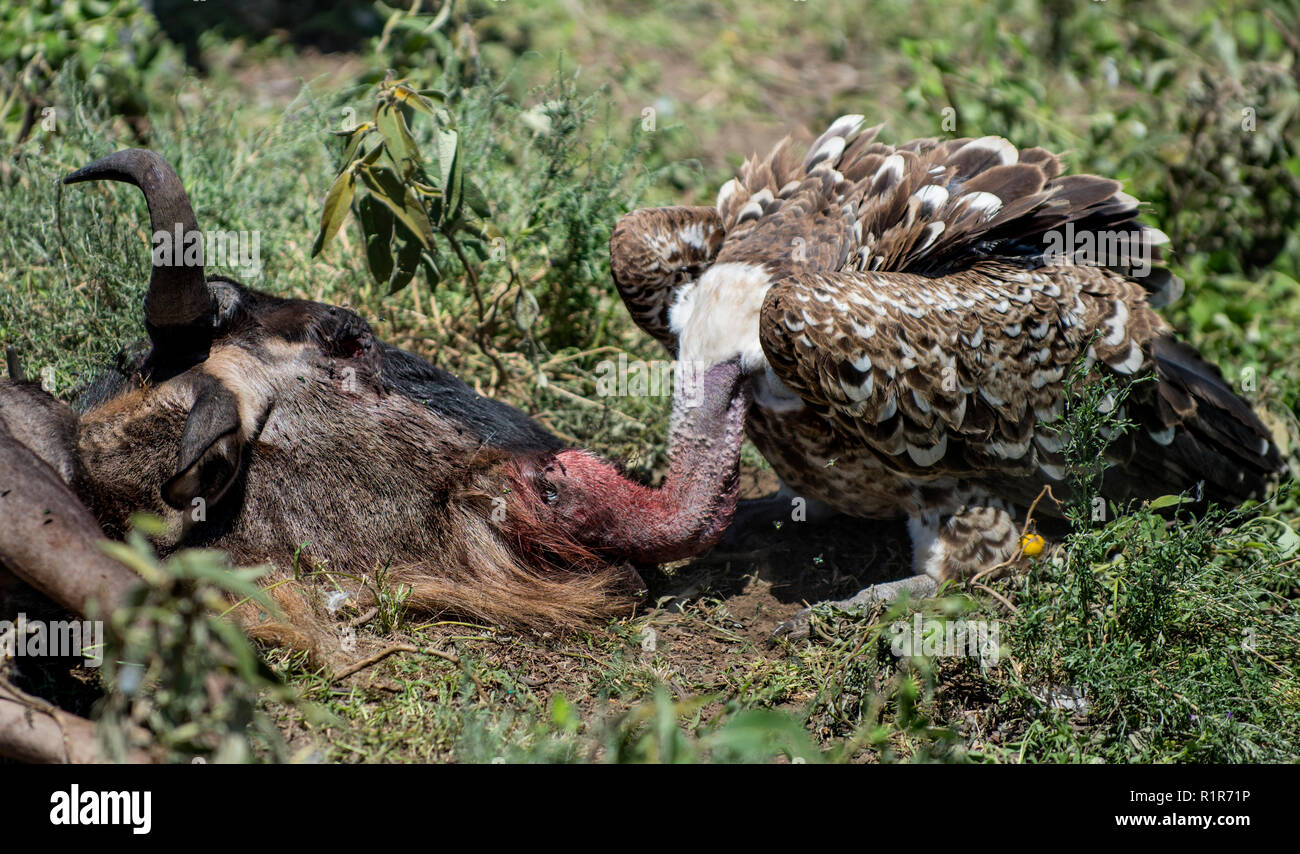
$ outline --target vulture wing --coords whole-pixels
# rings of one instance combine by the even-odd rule
[[[695,281],[712,263],[724,239],[720,216],[714,207],[676,206],[638,210],[621,218],[612,235],[610,248],[612,273],[620,294],[636,323],[675,354],[677,346],[676,337],[669,329],[668,311],[680,288]]]
[[[759,330],[764,353],[777,376],[809,405],[881,456],[891,470],[922,476],[946,474],[980,480],[1020,480],[1019,487],[1059,483],[1065,476],[1061,434],[1052,426],[1062,415],[1069,369],[1080,355],[1120,378],[1154,377],[1133,386],[1125,407],[1139,429],[1114,441],[1106,455],[1118,465],[1108,470],[1105,491],[1114,499],[1183,491],[1204,480],[1207,498],[1234,503],[1259,495],[1281,462],[1256,414],[1227,387],[1219,371],[1170,336],[1164,323],[1147,308],[1141,287],[1097,268],[1052,268],[1036,271],[987,266],[932,279],[912,274],[855,272],[800,275],[781,280],[767,293]]]

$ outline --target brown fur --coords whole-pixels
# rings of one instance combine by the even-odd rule
[[[590,532],[541,493],[537,483],[562,443],[516,409],[480,397],[451,375],[376,339],[366,321],[346,309],[251,291],[228,279],[204,276],[200,261],[154,266],[144,311],[151,347],[87,388],[79,416],[31,384],[0,382],[0,430],[13,435],[12,446],[53,466],[110,537],[122,537],[139,511],[161,516],[166,526],[155,542],[163,554],[190,545],[220,548],[238,565],[269,564],[276,614],[248,604],[235,609],[235,617],[254,637],[306,649],[319,661],[333,658],[336,632],[320,593],[300,581],[324,578],[328,588],[345,590],[360,605],[375,599],[378,583],[409,587],[408,607],[515,627],[565,629],[628,611],[641,584],[634,572],[587,546]],[[176,172],[154,152],[131,150],[110,155],[66,177],[65,183],[112,179],[144,190],[153,230],[198,232],[193,211]],[[79,514],[90,542],[99,534],[89,515]]]
[[[193,396],[187,376],[137,388],[84,415],[79,426],[79,450],[88,472],[88,502],[109,532],[121,534],[133,512],[144,510],[163,516],[170,524],[160,546],[201,545],[223,548],[238,565],[272,564],[271,583],[290,577],[294,569],[318,572],[364,605],[373,596],[366,581],[387,567],[387,584],[410,586],[409,607],[424,613],[451,613],[496,625],[539,629],[589,624],[630,609],[638,579],[582,546],[548,511],[527,474],[511,454],[489,447],[420,403],[362,384],[349,394],[327,378],[337,367],[314,356],[311,344],[294,349],[280,349],[278,362],[250,364],[235,387],[242,405],[273,399],[269,412],[255,412],[242,481],[196,524],[163,502],[158,487],[172,474],[180,435]],[[287,623],[241,620],[258,638],[308,649],[319,657],[332,632],[325,626],[321,611],[281,592]],[[226,366],[248,358],[245,350],[215,347],[209,363]],[[298,598],[312,597],[299,586]]]

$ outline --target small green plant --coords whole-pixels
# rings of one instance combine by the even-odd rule
[[[638,704],[609,725],[605,737],[606,761],[616,763],[638,763],[765,762],[779,756],[801,763],[823,762],[823,754],[810,740],[800,720],[786,713],[768,709],[730,709],[701,725],[701,711],[715,697],[701,696],[673,701],[664,685],[657,685],[652,700]],[[679,724],[687,720],[689,730],[701,729],[701,733],[693,736]]]
[[[372,591],[375,602],[377,627],[380,634],[385,635],[398,631],[405,625],[407,614],[407,602],[412,592],[412,587],[407,584],[394,584],[391,579],[391,567],[385,566],[376,571],[373,578],[367,578],[363,581]]]
[[[335,236],[351,208],[356,214],[365,243],[367,266],[373,278],[394,293],[407,286],[422,265],[432,285],[442,280],[444,264],[438,246],[443,242],[461,262],[482,309],[475,271],[465,252],[469,247],[482,259],[487,257],[487,244],[500,233],[486,220],[490,215],[486,199],[472,178],[465,175],[460,136],[451,112],[430,102],[429,98],[442,98],[436,90],[415,91],[407,82],[388,77],[378,86],[373,118],[337,133],[347,139],[342,168],[327,193],[312,256],[317,255]],[[436,161],[426,162],[407,121],[417,113],[435,122]]]
[[[1054,558],[1036,561],[1019,586],[1012,653],[1032,679],[1013,679],[1007,698],[1022,707],[1029,723],[1021,736],[1020,755],[1063,760],[1145,761],[1171,758],[1194,761],[1268,761],[1285,757],[1287,749],[1273,734],[1295,724],[1295,705],[1259,703],[1274,690],[1295,691],[1296,673],[1280,662],[1295,657],[1300,630],[1294,610],[1275,591],[1295,584],[1297,574],[1290,560],[1300,541],[1290,524],[1264,510],[1212,508],[1196,517],[1185,511],[1186,496],[1164,496],[1140,506],[1113,507],[1113,516],[1091,514],[1104,468],[1096,462],[1110,442],[1132,426],[1119,413],[1132,385],[1104,380],[1071,385],[1061,430],[1073,497],[1065,510],[1073,528]],[[1087,739],[1077,736],[1080,721],[1089,723]]]
[[[851,615],[825,607],[817,609],[823,617],[816,630],[821,642],[799,650],[802,669],[816,691],[806,709],[807,725],[832,744],[827,758],[847,762],[865,751],[878,762],[961,762],[969,759],[952,729],[942,724],[945,711],[935,703],[946,673],[950,680],[954,670],[966,674],[965,682],[983,683],[979,662],[964,658],[942,660],[923,654],[897,655],[893,646],[893,626],[910,623],[918,613],[929,627],[942,627],[950,620],[977,616],[977,603],[965,596],[958,595],[919,601],[903,600]]]
[[[1067,376],[1063,415],[1056,423],[1044,427],[1058,437],[1066,464],[1066,478],[1069,494],[1065,509],[1066,517],[1076,531],[1085,530],[1106,518],[1104,498],[1100,494],[1106,468],[1111,465],[1105,454],[1113,443],[1135,427],[1136,423],[1125,416],[1124,404],[1138,380],[1124,381],[1107,371],[1091,369],[1090,360],[1085,354],[1075,362]],[[1093,601],[1100,594],[1095,568],[1106,556],[1098,541],[1082,539],[1066,550],[1067,573],[1073,585],[1080,617],[1085,623],[1091,617]]]
[[[272,721],[260,708],[266,698],[293,705],[295,694],[275,679],[239,628],[224,617],[233,598],[252,602],[270,614],[276,607],[254,583],[264,569],[230,569],[223,553],[206,550],[183,550],[160,562],[146,537],[163,533],[162,521],[154,517],[139,515],[125,543],[105,543],[104,550],[139,574],[144,582],[108,622],[103,680],[108,691],[97,712],[99,734],[110,756],[120,758],[141,745],[128,743],[133,727],[146,727],[172,761],[202,760],[220,762],[285,761],[289,751]]]
[[[55,76],[65,68],[117,114],[142,119],[148,108],[150,93],[181,73],[183,65],[180,51],[167,40],[153,15],[136,0],[0,0],[0,127],[7,142],[21,142],[44,117],[42,112],[55,106],[49,90]]]

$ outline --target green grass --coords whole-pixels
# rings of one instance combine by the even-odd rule
[[[51,367],[63,397],[137,337],[147,266],[144,205],[134,189],[106,184],[59,188],[59,176],[117,148],[147,143],[177,165],[205,228],[260,231],[264,270],[255,287],[350,306],[374,321],[382,337],[453,370],[481,390],[521,406],[558,433],[652,474],[662,465],[669,399],[596,396],[596,364],[604,358],[662,359],[662,351],[631,324],[611,288],[605,246],[617,216],[640,205],[708,201],[743,156],[791,131],[805,139],[842,111],[887,120],[887,140],[944,134],[951,115],[959,135],[997,134],[1067,152],[1069,168],[1111,174],[1151,205],[1147,220],[1170,232],[1188,295],[1164,315],[1262,409],[1295,470],[1300,356],[1300,182],[1298,60],[1263,9],[1295,22],[1282,3],[881,2],[873,5],[724,1],[702,4],[584,4],[581,21],[562,3],[463,3],[437,31],[393,35],[379,55],[370,43],[339,68],[271,40],[253,46],[203,36],[207,75],[201,79],[146,73],[148,101],[129,119],[75,67],[41,80],[38,97],[57,108],[57,129],[17,138],[22,98],[0,114],[10,149],[0,169],[8,203],[0,207],[0,343],[17,347],[32,374]],[[301,657],[267,650],[268,662],[305,703],[263,699],[286,744],[264,755],[326,761],[941,761],[1050,762],[1297,761],[1300,709],[1296,490],[1288,486],[1266,507],[1166,523],[1157,511],[1132,507],[1097,526],[1081,519],[1060,548],[1015,574],[978,587],[859,615],[826,614],[810,641],[767,645],[766,632],[796,606],[758,580],[736,587],[751,567],[738,558],[716,573],[686,566],[678,577],[701,580],[694,595],[588,633],[564,637],[506,635],[484,626],[420,622],[387,590],[383,614],[357,630],[362,653],[399,642],[457,657],[399,652],[338,683],[306,669]],[[312,260],[322,200],[343,156],[335,130],[346,107],[363,114],[388,66],[448,93],[471,175],[483,189],[509,250],[474,263],[491,311],[486,325],[456,261],[434,288],[424,278],[394,296],[370,281],[355,224]],[[917,612],[932,620],[999,620],[1004,651],[997,665],[969,658],[895,657],[889,627]],[[270,72],[308,77],[293,100],[249,99],[250,81]],[[22,68],[3,67],[6,98]],[[856,590],[855,566],[833,583]],[[431,129],[416,122],[417,141],[428,150]],[[1254,110],[1255,130],[1242,128],[1244,108]],[[747,470],[765,465],[748,450]]]

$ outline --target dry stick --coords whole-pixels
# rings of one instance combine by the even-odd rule
[[[555,392],[585,406],[592,407],[605,410],[629,423],[644,427],[642,422],[616,409],[610,408],[604,404],[598,403],[568,390],[558,385],[548,385],[548,390]]]
[[[481,696],[486,699],[487,695],[485,688],[475,673],[463,664],[462,660],[454,654],[432,649],[423,649],[407,643],[398,643],[389,646],[373,655],[346,667],[333,677],[332,682],[338,682],[383,660],[393,654],[403,652],[422,654],[441,658],[463,669],[475,684]]]
[[[419,652],[418,648],[408,644],[394,644],[366,658],[352,664],[335,674],[332,681],[337,682],[379,662],[391,655],[398,652]]]
[[[1045,485],[1029,507],[1024,524],[1021,529],[1019,541],[1015,552],[1012,556],[1001,562],[985,569],[973,576],[967,583],[972,586],[991,595],[1014,613],[1019,613],[1019,609],[1007,598],[982,583],[982,579],[1013,564],[1023,556],[1024,548],[1024,539],[1033,520],[1033,514],[1044,495],[1050,497],[1058,506],[1062,503],[1052,493],[1050,485]]]
[[[984,578],[999,570],[1007,567],[1019,560],[1023,555],[1023,540],[1032,521],[1033,514],[1044,495],[1051,497],[1052,501],[1060,506],[1061,502],[1052,493],[1050,485],[1045,485],[1032,503],[1027,513],[1025,522],[1021,529],[1019,542],[1015,553],[1009,558],[982,571],[971,578],[969,583],[975,584]]]
[[[1014,613],[1019,613],[1019,609],[1005,597],[982,583],[971,581],[971,585],[989,594],[1005,605],[1008,609]]]
[[[346,624],[352,628],[359,628],[372,620],[378,614],[379,610],[377,607],[373,607],[368,610]]]
[[[1262,719],[1262,715],[1254,700],[1250,695],[1250,691],[1245,681],[1242,673],[1231,650],[1228,650],[1228,657],[1243,689],[1245,695],[1255,712],[1258,718]]]
[[[540,368],[545,369],[555,368],[564,363],[589,356],[595,355],[605,352],[619,352],[620,348],[610,345],[605,345],[591,349],[569,354],[556,355],[551,358],[541,365]]]
[[[66,712],[39,698],[26,694],[9,683],[0,681],[0,754],[20,762],[46,764],[83,764],[108,762],[97,741],[93,722]],[[136,749],[127,754],[124,761],[135,764],[153,763],[155,759],[148,751]],[[143,738],[149,737],[142,729],[134,733]]]

